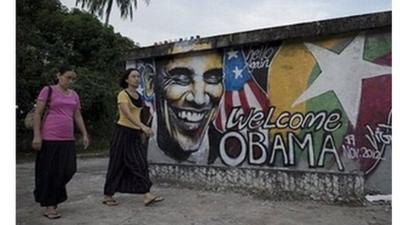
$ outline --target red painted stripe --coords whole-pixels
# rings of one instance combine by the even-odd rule
[[[224,98],[225,104],[225,113],[227,119],[230,113],[232,109],[233,105],[232,92],[229,91],[225,93],[225,100]]]
[[[222,120],[221,116],[222,117],[221,115],[222,113],[220,109],[217,114],[216,121],[215,119],[214,124],[217,130],[221,132],[223,131],[222,124]],[[224,106],[219,106],[222,107]]]
[[[240,92],[239,90],[239,96],[240,102],[245,114],[247,115],[250,111],[250,107],[248,101],[246,97],[246,94],[243,88]]]
[[[373,147],[365,137],[366,131],[366,125],[369,125],[374,132],[378,125],[379,124],[386,123],[388,115],[392,107],[392,77],[388,74],[379,76],[363,80],[362,87],[362,93],[360,103],[359,113],[357,122],[357,126],[355,130],[356,142],[357,148],[366,147],[376,150]],[[381,159],[367,158],[360,158],[360,169],[365,172],[371,172],[379,163]],[[392,65],[391,52],[373,61],[380,65]],[[382,148],[382,143],[377,150],[380,151],[386,151]],[[386,132],[385,128],[380,130]],[[384,153],[382,157],[385,157]]]
[[[254,81],[255,80],[250,80],[248,83],[250,88],[255,96],[257,100],[261,106],[264,112],[265,111],[266,111],[268,106],[270,105],[269,101],[266,95],[262,92]]]

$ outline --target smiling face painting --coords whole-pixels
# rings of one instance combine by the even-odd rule
[[[165,127],[169,137],[177,143],[182,152],[194,152],[198,150],[201,144],[209,124],[215,117],[217,108],[224,91],[222,78],[222,59],[219,53],[213,52],[207,52],[200,55],[184,55],[175,57],[167,62],[163,68],[163,76],[161,84],[162,92],[162,99],[160,103],[162,110],[161,115],[164,119]]]

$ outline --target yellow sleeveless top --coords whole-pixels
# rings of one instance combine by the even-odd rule
[[[135,100],[135,102],[132,102],[129,95],[128,94],[125,90],[121,90],[118,95],[117,100],[118,105],[121,103],[128,103],[129,112],[133,115],[133,117],[137,119],[137,121],[140,121],[140,114],[142,107],[142,106],[139,107],[137,104],[142,105],[142,102],[139,94],[139,99]],[[121,107],[118,107],[119,115],[119,119],[117,123],[118,124],[127,127],[140,130],[140,128],[132,123],[122,112],[120,108]],[[136,105],[133,103],[137,103]]]

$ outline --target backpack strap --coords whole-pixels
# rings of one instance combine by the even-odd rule
[[[48,86],[46,87],[48,87],[48,91],[47,95],[46,104],[45,106],[49,107],[52,93],[52,89],[50,85]]]
[[[136,107],[141,108],[145,105],[144,104],[143,100],[141,96],[137,91],[137,93],[139,97],[138,99],[134,99],[129,93],[127,90],[124,90],[128,96],[131,102],[131,104],[135,106]]]

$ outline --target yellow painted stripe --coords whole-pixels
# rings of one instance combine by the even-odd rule
[[[336,45],[340,43],[348,40],[350,36],[346,35],[341,34],[343,35],[330,36],[332,37],[322,39],[315,42],[313,43],[312,41],[311,43],[319,46],[324,48],[331,49],[335,47]]]
[[[275,120],[283,111],[287,111],[291,113],[296,112],[300,112],[304,113],[306,109],[305,103],[302,103],[292,108],[292,104],[297,97],[308,87],[308,79],[315,64],[314,58],[302,43],[284,43],[277,53],[272,62],[269,70],[268,85],[267,89],[270,97],[271,105],[276,107],[273,119]],[[273,130],[272,133],[277,132]],[[282,133],[282,130],[278,131]]]
[[[292,107],[293,102],[308,88],[309,77],[316,63],[315,59],[302,42],[286,42],[283,43],[273,60],[269,69],[267,89],[270,97],[271,105],[276,107],[276,108],[273,118],[274,121],[282,112],[286,111],[292,113],[297,112],[306,113],[306,104],[302,103]],[[314,43],[319,46],[330,49],[337,45],[339,42],[344,41],[347,37],[336,37],[327,39],[320,40]],[[275,130],[270,131],[273,133],[279,132],[285,135],[288,130]],[[296,133],[301,132],[298,129]]]

